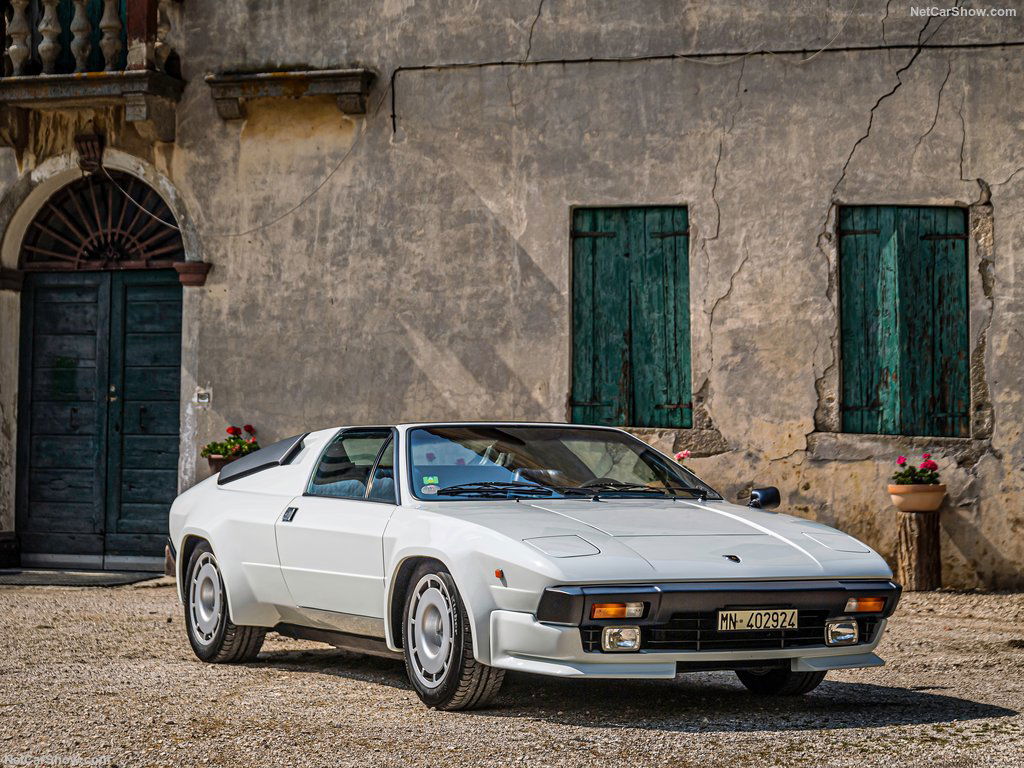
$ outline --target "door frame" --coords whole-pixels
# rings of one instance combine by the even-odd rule
[[[94,485],[102,500],[99,518],[101,554],[20,553],[22,566],[118,570],[164,570],[164,557],[157,556],[109,555],[105,536],[111,531],[118,513],[120,494],[119,478],[123,463],[123,414],[110,407],[109,397],[113,369],[118,366],[117,398],[123,399],[125,336],[128,330],[126,308],[119,313],[113,311],[116,301],[115,290],[122,290],[125,270],[27,272],[21,300],[19,339],[17,442],[17,466],[15,496],[15,534],[19,541],[27,526],[31,437],[34,313],[35,307],[33,275],[44,275],[49,284],[74,285],[99,285],[97,308],[97,346],[96,437],[98,446]],[[132,276],[144,282],[165,283],[172,270],[131,270]],[[184,292],[179,336],[184,338]],[[97,274],[108,278],[96,280]],[[179,377],[179,406],[181,398]],[[181,424],[179,407],[179,436]]]
[[[11,432],[0,430],[0,456],[8,459],[0,464],[0,533],[11,532],[16,544],[19,531],[17,509],[17,486],[21,465],[18,461],[20,435],[17,415],[19,398],[20,354],[21,253],[23,241],[33,219],[56,192],[82,176],[77,153],[68,148],[61,153],[52,155],[25,173],[0,196],[0,317],[10,321],[4,325],[0,347],[0,404]],[[182,346],[178,491],[195,483],[201,467],[196,446],[203,406],[192,403],[199,361],[198,345],[193,343],[198,333],[198,311],[204,292],[202,286],[211,265],[205,261],[197,224],[172,178],[147,159],[110,145],[103,152],[103,168],[123,171],[142,180],[168,205],[181,232],[188,271],[183,273]],[[16,546],[12,562],[19,562]]]

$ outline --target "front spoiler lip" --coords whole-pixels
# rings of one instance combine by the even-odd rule
[[[871,667],[883,664],[874,652],[885,630],[886,620],[881,620],[873,639],[861,644],[841,647],[815,646],[779,649],[715,650],[643,650],[633,653],[587,653],[583,649],[578,628],[541,623],[532,614],[497,610],[490,615],[490,657],[482,662],[504,669],[565,677],[622,678],[673,678],[680,672],[693,670],[698,666],[704,669],[731,669],[736,662],[762,662],[767,666],[782,664],[795,671],[818,671],[827,669]]]
[[[895,612],[903,587],[888,579],[862,580],[833,580],[672,582],[628,585],[576,585],[550,587],[544,590],[536,614],[540,622],[566,626],[597,625],[621,623],[621,620],[589,620],[591,604],[604,601],[627,602],[646,602],[647,608],[643,618],[631,620],[629,624],[646,625],[666,623],[675,613],[712,611],[725,607],[787,606],[807,610],[829,610],[829,617],[844,615],[846,602],[851,597],[886,597],[884,612],[869,615],[886,618]]]

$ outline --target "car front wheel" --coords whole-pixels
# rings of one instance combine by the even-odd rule
[[[445,710],[464,710],[484,707],[496,697],[503,681],[504,671],[479,663],[473,656],[470,622],[457,588],[449,572],[442,565],[425,563],[414,574],[406,597],[403,618],[403,648],[407,673],[419,697],[428,707]]]
[[[225,587],[216,558],[208,542],[200,542],[193,551],[186,570],[185,597],[185,622],[190,643],[197,657],[206,662],[215,663],[245,662],[255,659],[262,645],[266,632],[266,628],[235,625],[229,618]]]
[[[769,670],[738,670],[736,674],[744,686],[752,692],[761,695],[789,696],[805,694],[819,685],[825,678],[827,672],[796,672],[785,669],[771,669]]]

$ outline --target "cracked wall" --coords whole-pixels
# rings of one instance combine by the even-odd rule
[[[188,86],[178,110],[178,139],[147,157],[174,183],[195,225],[197,256],[215,264],[206,286],[189,292],[187,399],[198,385],[215,393],[209,409],[187,409],[187,448],[220,434],[225,422],[257,424],[266,440],[329,424],[451,418],[565,419],[571,364],[570,210],[574,206],[679,204],[689,206],[694,430],[642,430],[659,447],[694,449],[693,468],[732,499],[745,499],[753,483],[779,485],[786,510],[837,525],[892,556],[897,524],[884,487],[896,454],[933,450],[951,491],[942,513],[945,581],[950,586],[1024,587],[1022,376],[1024,291],[1017,267],[1024,249],[1024,144],[1024,66],[1018,48],[917,48],[1024,39],[1023,20],[923,19],[910,16],[908,3],[867,2],[853,12],[825,2],[646,4],[642,15],[629,4],[514,2],[498,5],[390,0],[371,10],[346,2],[231,1],[185,7],[180,51]],[[837,204],[969,205],[970,209],[972,438],[961,441],[838,434],[839,353],[834,215]],[[219,120],[201,75],[224,70],[356,65],[380,71],[367,118],[345,119],[328,100],[258,102],[239,123]],[[886,49],[665,60],[403,72],[396,80],[397,133],[392,134],[386,74],[398,65],[775,50],[818,50],[840,33],[835,48],[890,46]],[[0,172],[9,186],[43,156],[17,169],[5,150]],[[196,461],[182,471],[185,483],[206,470]],[[4,340],[16,333],[5,309]],[[46,152],[60,153],[59,140],[47,137]],[[3,436],[13,427],[5,398]],[[319,192],[288,213],[331,173]]]

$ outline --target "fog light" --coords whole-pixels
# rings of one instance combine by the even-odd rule
[[[856,619],[845,618],[841,618],[827,621],[825,627],[825,637],[827,645],[852,645],[858,643],[858,625]]]
[[[850,598],[847,603],[844,612],[848,613],[859,612],[883,612],[885,604],[885,597],[861,597],[859,598]]]
[[[636,626],[624,626],[614,627],[603,627],[602,636],[602,651],[638,651],[641,643],[641,629]]]
[[[626,603],[594,603],[591,610],[591,619],[609,619],[642,618],[644,611],[644,602],[628,602]]]

